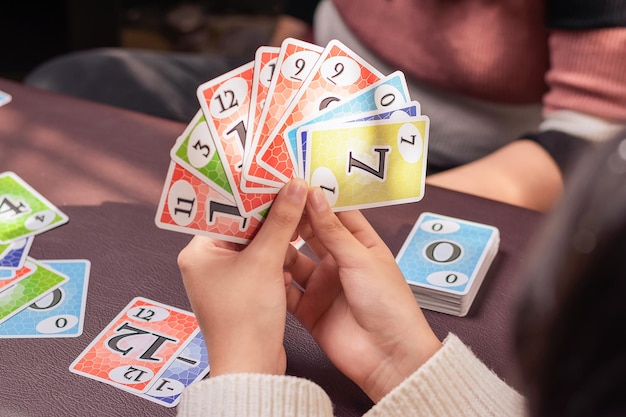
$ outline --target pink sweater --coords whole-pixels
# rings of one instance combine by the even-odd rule
[[[427,82],[440,88],[487,101],[511,104],[522,104],[543,101],[545,112],[563,109],[574,110],[611,121],[626,121],[626,28],[586,30],[547,30],[544,23],[543,0],[358,0],[334,0],[334,4],[346,23],[365,45],[382,58],[408,75]]]

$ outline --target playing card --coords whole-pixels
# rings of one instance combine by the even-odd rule
[[[87,347],[69,367],[71,372],[114,386],[123,390],[138,394],[145,392],[157,381],[168,367],[179,355],[190,339],[194,338],[199,331],[197,321],[192,313],[145,298],[137,297],[132,300]]]
[[[423,198],[429,121],[426,116],[415,116],[402,121],[390,120],[376,120],[364,122],[344,123],[330,123],[310,127],[308,134],[307,157],[308,175],[306,179],[313,186],[320,186],[324,191],[333,210],[337,211],[366,208],[417,201]]]
[[[377,110],[356,114],[350,113],[346,116],[339,116],[332,118],[333,123],[344,123],[390,119],[397,120],[405,119],[408,117],[420,115],[420,106],[418,102],[414,101],[413,102],[400,104],[400,106],[382,110]],[[295,135],[297,148],[298,160],[298,168],[300,177],[306,178],[306,148],[308,129],[315,124],[305,122],[297,130]],[[358,99],[364,98],[369,94],[369,90],[363,94],[357,93],[359,95]],[[348,108],[352,100],[347,99],[344,105]],[[317,120],[322,120],[325,118],[314,118]],[[338,115],[340,113],[333,113]]]
[[[499,244],[499,230],[492,226],[451,217],[426,212],[421,214],[397,255],[396,260],[406,279],[412,287],[422,307],[450,313],[462,316],[466,314],[489,266],[496,254]]]
[[[177,405],[180,399],[183,390],[191,384],[205,377],[208,373],[210,369],[208,353],[202,333],[198,332],[193,339],[191,339],[181,352],[171,363],[163,373],[150,387],[146,392],[140,395],[141,397],[167,407],[173,407]]]
[[[406,104],[409,99],[409,93],[404,74],[399,70],[390,75],[346,98],[341,102],[295,124],[286,129],[285,136],[290,148],[295,149],[299,157],[295,162],[305,161],[306,144],[302,142],[298,143],[298,132],[305,132],[308,125],[334,120],[343,121],[364,117],[375,111],[388,111],[396,106]],[[300,176],[304,178],[304,171],[298,167]]]
[[[276,47],[262,46],[257,49],[255,56],[250,100],[251,104],[249,109],[246,136],[246,144],[252,144],[252,132],[256,131],[259,126],[259,122],[268,94],[270,85],[274,76],[280,48]],[[248,152],[250,147],[245,147],[244,153]]]
[[[261,114],[267,98],[270,84],[274,75],[280,48],[274,47],[263,46],[258,48],[255,55],[253,76],[251,94],[251,102],[249,110],[246,134],[244,153],[244,159],[241,180],[241,189],[248,193],[257,192],[263,192],[271,186],[258,183],[245,177],[246,167],[250,162],[253,152],[251,151],[254,132],[261,128],[259,125]]]
[[[13,172],[5,172],[0,175],[0,243],[6,243],[17,239],[29,237],[51,229],[67,222],[69,218]]]
[[[12,96],[8,93],[0,90],[0,107],[7,104],[12,100]]]
[[[0,324],[0,338],[43,338],[76,337],[82,335],[90,266],[89,260],[39,260],[40,264],[66,276],[70,279],[64,284],[49,293],[4,322]]]
[[[249,151],[244,166],[244,178],[254,182],[274,187],[278,190],[284,183],[273,174],[258,164],[256,158],[287,108],[300,88],[303,82],[309,75],[323,50],[320,46],[291,38],[287,38],[282,42],[279,55],[276,64],[277,69],[268,89],[266,102],[256,125],[258,128],[252,130],[252,143],[248,144]],[[257,191],[263,191],[248,184],[244,184],[250,192]]]
[[[0,290],[0,323],[4,322],[18,313],[31,304],[34,303],[68,281],[68,277],[48,267],[29,257],[24,266],[32,271],[26,276],[8,285],[3,286]]]
[[[225,198],[208,184],[200,180],[175,162],[171,162],[166,179],[165,185],[156,214],[155,222],[158,227],[169,230],[192,234],[198,234],[238,243],[247,243],[256,233],[261,225],[262,218],[253,216],[247,217],[243,216],[237,206],[231,201]]]
[[[0,269],[18,269],[22,267],[27,257],[34,238],[32,236],[26,238],[14,240],[12,243],[0,244]]]
[[[281,118],[256,157],[258,164],[278,177],[282,182],[286,182],[295,177],[296,149],[292,149],[284,135],[288,128],[340,101],[380,80],[383,76],[380,72],[339,41],[333,40],[326,47],[310,72],[309,76],[305,79]]]
[[[245,147],[246,127],[250,105],[250,94],[254,65],[253,61],[203,84],[198,87],[197,94],[211,134],[214,139],[221,160],[224,166],[237,205],[241,213],[249,215],[270,205],[276,194],[260,193],[247,193],[241,189],[241,181],[243,162],[243,151]]]
[[[199,110],[176,142],[170,153],[171,159],[208,184],[216,191],[226,198],[235,202],[225,169],[220,158],[214,141],[209,130],[204,116],[201,110]]]
[[[17,269],[0,269],[0,294],[6,288],[20,280],[31,274],[34,270],[31,265],[25,263],[21,268]]]

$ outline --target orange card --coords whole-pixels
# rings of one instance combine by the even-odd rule
[[[249,157],[244,167],[244,176],[251,181],[275,187],[279,189],[284,183],[266,169],[258,165],[255,157],[262,148],[304,81],[314,67],[323,50],[320,46],[291,38],[287,38],[281,45],[280,52],[276,64],[277,70],[268,89],[267,98],[258,122],[252,134],[252,142],[247,144],[250,150]]]
[[[251,214],[269,206],[275,197],[277,193],[247,193],[241,188],[242,171],[244,155],[244,144],[247,134],[247,125],[251,100],[251,92],[254,66],[254,62],[250,62],[199,86],[197,90],[197,95],[209,129],[224,167],[237,205],[243,214]]]
[[[328,44],[287,108],[277,125],[263,145],[257,157],[257,161],[262,167],[278,177],[281,181],[286,182],[295,177],[296,150],[291,148],[288,141],[284,136],[286,129],[303,120],[325,109],[329,106],[367,87],[380,80],[383,76],[380,72],[339,41],[333,40]]]
[[[193,313],[137,296],[121,312],[89,345],[69,367],[71,372],[94,379],[133,393],[141,393],[147,390],[151,385],[184,348],[189,340],[200,331],[196,319]]]

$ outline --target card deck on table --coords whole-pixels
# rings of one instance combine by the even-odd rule
[[[380,80],[383,76],[380,72],[339,41],[333,40],[326,47],[295,95],[288,107],[257,156],[257,162],[285,183],[295,176],[295,149],[291,149],[287,140],[284,136],[285,131],[296,123],[309,117]]]
[[[209,373],[210,369],[208,353],[202,333],[198,332],[193,339],[191,339],[182,351],[145,393],[140,394],[141,397],[167,407],[173,407],[177,405],[184,389],[192,383],[202,379]]]
[[[32,236],[26,238],[14,240],[12,243],[0,244],[0,269],[18,269],[22,267],[28,255],[34,239]]]
[[[0,174],[0,243],[5,243],[35,235],[54,228],[67,222],[68,217],[18,176],[12,172],[5,172]]]
[[[99,381],[136,394],[142,394],[151,389],[167,369],[199,331],[197,321],[192,313],[145,298],[137,297],[132,300],[87,347],[69,367],[71,372]]]
[[[486,273],[499,249],[499,232],[496,227],[466,220],[426,212],[421,214],[396,257],[397,262],[421,307],[458,316],[466,316]]]
[[[311,126],[308,132],[307,154],[308,182],[312,185],[321,187],[325,192],[331,206],[336,211],[376,207],[383,205],[413,202],[421,199],[424,192],[423,184],[426,172],[426,154],[428,138],[428,118],[424,116],[414,116],[401,121],[391,120],[377,120],[336,124],[330,123],[318,126]]]
[[[31,270],[20,279],[16,280],[8,285],[3,286],[0,290],[0,323],[3,323],[20,312],[28,306],[34,303],[68,281],[68,277],[56,271],[29,257],[26,262],[24,267]]]
[[[0,338],[45,338],[76,337],[82,335],[84,319],[90,266],[90,260],[39,260],[41,264],[70,278],[67,282],[49,293],[4,322],[0,324]]]

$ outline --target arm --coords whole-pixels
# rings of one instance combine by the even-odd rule
[[[486,157],[464,166],[430,176],[427,183],[543,211],[550,209],[559,197],[569,169],[575,166],[575,158],[569,157],[580,150],[582,142],[588,144],[608,139],[621,130],[626,122],[626,82],[622,70],[626,65],[626,20],[623,11],[626,4],[625,0],[571,3],[565,0],[548,0],[547,5],[547,25],[549,29],[550,69],[546,75],[549,91],[544,97],[544,121],[533,136],[539,142],[515,141]]]
[[[476,195],[498,201],[542,211],[550,209],[559,197],[563,187],[563,179],[560,169],[548,152],[535,142],[527,140],[520,140],[511,143],[493,153],[473,162],[442,172],[428,176],[426,180],[428,184]]]
[[[525,399],[490,370],[454,335],[450,333],[443,343],[443,347],[437,352],[418,370],[389,393],[367,413],[364,417],[432,417],[465,416],[498,417],[521,417],[526,415]]]
[[[180,416],[214,415],[219,416],[242,415],[269,416],[289,409],[295,415],[332,416],[332,403],[320,387],[305,379],[285,376],[286,361],[283,343],[286,309],[291,310],[311,333],[333,363],[380,405],[371,411],[397,409],[429,386],[433,372],[443,378],[463,378],[462,385],[481,386],[475,379],[475,371],[487,369],[471,354],[466,355],[474,365],[458,368],[447,363],[465,350],[460,342],[442,344],[432,332],[388,248],[359,212],[333,213],[320,187],[310,188],[307,196],[305,180],[294,180],[283,188],[276,199],[265,223],[251,243],[245,247],[196,236],[179,255],[179,263],[186,290],[206,341],[212,369],[210,379],[192,385],[184,392],[179,409]],[[442,404],[457,403],[462,411],[485,403],[484,395],[496,403],[503,394],[513,399],[519,397],[488,371],[487,386],[477,390],[477,395],[450,397],[444,394],[432,400]],[[288,244],[296,228],[316,254],[317,260],[311,259]],[[429,413],[417,402],[410,406]],[[480,401],[474,405],[462,405],[468,401]],[[489,391],[498,386],[497,393]]]

